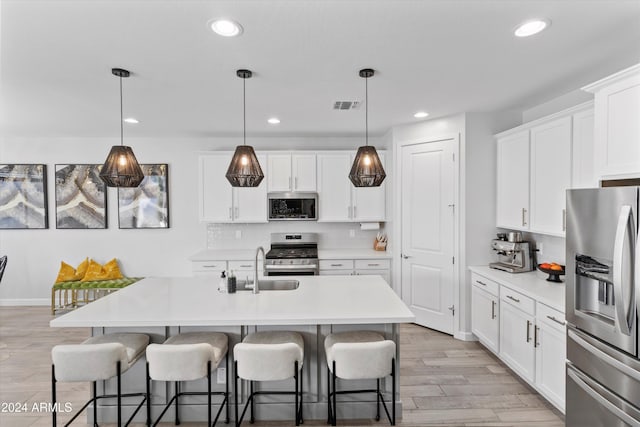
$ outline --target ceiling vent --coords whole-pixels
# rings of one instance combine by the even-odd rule
[[[333,107],[334,110],[347,110],[358,109],[361,103],[361,101],[335,101]]]

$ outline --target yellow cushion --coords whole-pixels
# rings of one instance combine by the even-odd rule
[[[89,262],[87,257],[83,262],[82,261],[76,270],[71,266],[65,262],[61,262],[61,266],[57,277],[55,283],[70,281],[75,281],[83,279],[87,270]]]
[[[121,273],[116,259],[115,258],[105,264],[104,266],[93,260],[90,260],[88,266],[85,276],[81,279],[82,282],[103,280],[120,279],[124,277]]]

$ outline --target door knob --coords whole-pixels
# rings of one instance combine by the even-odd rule
[[[402,255],[403,259],[407,259],[412,258],[412,256],[404,255],[404,254]]]

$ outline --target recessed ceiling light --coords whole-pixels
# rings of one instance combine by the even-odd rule
[[[414,115],[415,118],[424,118],[428,116],[429,114],[429,113],[422,111],[418,111],[420,112],[416,112]]]
[[[268,123],[273,125],[281,123],[280,122],[280,121],[277,117],[273,117],[268,119]]]
[[[212,19],[214,20],[209,21],[209,25],[212,30],[217,34],[226,37],[234,37],[240,35],[243,31],[242,26],[238,23],[232,20],[224,18]]]
[[[514,32],[515,36],[520,37],[527,37],[538,33],[542,31],[550,25],[550,20],[545,20],[536,19],[527,21],[521,24],[516,28]]]
[[[123,119],[124,122],[132,124],[137,124],[140,122],[136,118],[130,117]]]

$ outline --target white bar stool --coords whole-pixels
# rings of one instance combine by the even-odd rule
[[[179,396],[194,395],[208,395],[208,427],[212,426],[211,413],[211,395],[218,395],[224,396],[212,425],[216,424],[223,409],[226,405],[226,416],[225,423],[229,423],[229,412],[228,401],[229,397],[228,358],[228,338],[226,334],[215,332],[188,332],[179,334],[169,338],[162,344],[152,344],[147,347],[147,418],[151,421],[150,380],[175,382],[175,395],[171,398],[158,418],[153,425],[157,425],[171,405],[175,399],[175,425],[180,424],[179,413]],[[224,392],[212,392],[211,372],[216,369],[226,355],[226,384]],[[196,380],[207,377],[208,387],[207,392],[180,392],[179,382]]]
[[[376,421],[380,420],[380,402],[382,402],[385,411],[391,425],[395,425],[395,397],[396,393],[395,366],[395,359],[396,347],[395,342],[386,339],[379,333],[371,331],[351,331],[329,334],[325,340],[325,350],[327,362],[328,412],[328,418],[327,422],[336,425],[336,394],[366,393],[376,393],[377,400]],[[348,390],[336,391],[336,378],[345,379],[376,379],[377,389]],[[387,376],[391,376],[392,386],[392,414],[390,415],[383,397],[380,391],[380,379]]]
[[[247,335],[243,341],[234,347],[235,373],[235,388],[236,392],[235,411],[236,427],[240,426],[248,407],[250,407],[250,422],[254,423],[254,400],[256,395],[275,394],[295,394],[295,418],[296,426],[303,422],[303,413],[302,408],[303,404],[302,377],[300,373],[303,364],[304,354],[304,341],[301,333],[286,331],[263,331]],[[293,376],[295,383],[295,392],[279,391],[254,391],[254,381],[273,381],[289,379]],[[250,381],[250,394],[240,417],[238,415],[239,388],[238,383],[239,378]]]
[[[52,350],[52,382],[53,426],[57,426],[56,397],[56,382],[92,382],[93,396],[73,417],[65,426],[70,425],[84,410],[87,406],[93,402],[93,412],[94,426],[98,426],[97,421],[97,400],[105,398],[117,398],[117,425],[121,427],[121,401],[122,397],[145,396],[125,425],[129,424],[147,399],[147,393],[121,393],[121,374],[127,371],[143,354],[150,340],[148,335],[136,333],[115,333],[90,338],[81,344],[65,345],[57,345]],[[117,376],[117,394],[97,396],[97,381],[106,380]]]

